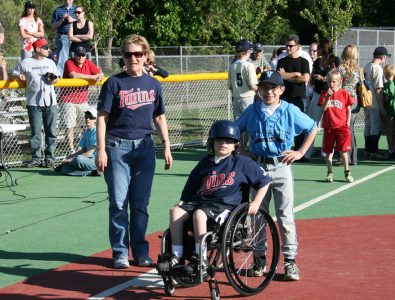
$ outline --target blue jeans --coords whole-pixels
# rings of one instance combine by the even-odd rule
[[[67,60],[69,56],[70,47],[71,43],[68,38],[68,35],[61,34],[57,33],[56,38],[56,45],[57,49],[56,50],[56,54],[58,59],[57,64],[58,69],[60,73],[61,77],[63,77],[64,67],[64,65]]]
[[[154,173],[156,164],[155,147],[151,135],[144,138],[136,140],[130,140],[111,137],[106,137],[106,150],[108,158],[107,166],[104,171],[104,175],[108,188],[110,206],[109,207],[109,235],[114,259],[121,257],[129,257],[129,243],[134,258],[146,258],[149,254],[149,245],[145,238],[148,222],[148,207]],[[130,210],[130,219],[128,215],[128,205]]]
[[[44,152],[46,160],[55,161],[55,156],[54,152],[56,147],[57,137],[56,125],[57,117],[57,106],[55,105],[45,107],[27,106],[29,121],[31,132],[31,141],[30,141],[32,152],[32,160],[39,163],[42,159],[42,132],[41,134],[42,125],[44,126],[45,140],[45,148]]]
[[[97,169],[95,163],[95,157],[88,157],[81,155],[77,155],[79,156],[74,157],[72,161],[63,164],[62,167],[61,171],[62,173],[74,176],[83,176],[90,175],[92,171]]]

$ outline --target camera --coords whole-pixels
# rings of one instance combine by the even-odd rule
[[[51,81],[55,80],[59,77],[53,73],[49,72],[47,72],[46,74],[45,72],[45,76],[44,74],[45,78],[46,78],[50,81]]]

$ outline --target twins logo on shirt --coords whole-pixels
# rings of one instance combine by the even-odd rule
[[[218,174],[214,171],[213,170],[212,174],[202,179],[202,184],[199,190],[199,194],[203,195],[212,193],[213,192],[217,190],[225,188],[234,184],[235,171],[232,171],[227,175],[223,173]]]
[[[130,89],[132,90],[122,91],[119,92],[120,98],[120,108],[126,107],[130,109],[134,110],[142,106],[148,105],[153,103],[155,100],[155,92],[154,90],[146,91],[141,91],[138,88],[136,92],[134,89]]]

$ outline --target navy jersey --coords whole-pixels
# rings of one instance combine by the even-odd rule
[[[133,77],[126,74],[126,71],[109,78],[104,84],[100,93],[98,105],[98,110],[109,113],[109,118],[106,126],[106,133],[112,136],[132,140],[142,138],[154,132],[152,124],[153,117],[166,113],[163,99],[161,86],[158,80],[146,74],[139,77]]]
[[[214,161],[214,157],[208,155],[200,161],[190,174],[181,196],[181,201],[213,201],[237,206],[242,202],[242,192],[245,187],[250,186],[257,190],[267,185],[271,180],[264,169],[257,163],[248,157],[237,154],[228,157],[222,160],[217,165]]]

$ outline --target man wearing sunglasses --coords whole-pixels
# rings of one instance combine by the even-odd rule
[[[310,69],[308,60],[300,56],[298,52],[300,47],[299,37],[295,35],[290,35],[287,39],[286,48],[288,55],[278,61],[277,70],[280,74],[283,80],[284,80],[285,90],[281,97],[281,99],[297,106],[302,112],[305,112],[306,94],[306,85],[309,81],[310,77]],[[295,137],[294,144],[294,149],[298,151],[304,140],[304,135],[299,135]]]
[[[61,6],[57,7],[54,12],[52,18],[52,29],[56,31],[56,54],[58,58],[57,65],[60,73],[63,75],[64,65],[69,56],[70,47],[71,43],[68,36],[70,25],[78,19],[75,14],[76,6],[72,5],[74,0],[65,0],[65,3]]]
[[[78,127],[83,123],[84,114],[88,107],[88,86],[64,88],[60,96],[60,99],[62,103],[62,114],[64,117],[63,122],[65,123],[67,140],[68,140],[69,150],[70,154],[75,151],[74,142],[74,128]],[[103,72],[90,60],[86,58],[87,51],[84,47],[80,46],[74,50],[74,57],[66,61],[63,76],[63,78],[73,78],[84,79],[96,82],[101,81],[104,77]]]
[[[58,81],[60,74],[54,62],[48,58],[49,52],[49,47],[47,42],[43,37],[33,43],[34,55],[19,62],[12,74],[14,78],[21,80],[26,80],[26,90],[27,108],[31,133],[31,138],[30,142],[32,150],[32,160],[26,164],[26,167],[33,167],[37,166],[52,167],[55,161],[55,151],[57,136],[56,128],[57,116],[57,100],[53,84]],[[42,126],[44,127],[45,138],[44,161],[42,157],[42,137],[41,130]]]

